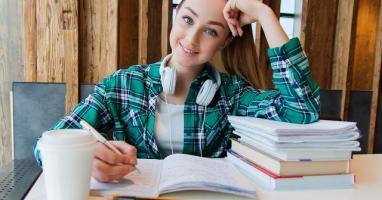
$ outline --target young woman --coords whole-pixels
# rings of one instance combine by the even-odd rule
[[[81,128],[79,121],[83,119],[93,126],[113,143],[124,155],[118,155],[100,143],[96,148],[92,176],[100,181],[108,182],[122,177],[133,170],[138,158],[162,158],[173,153],[184,153],[207,157],[223,157],[233,130],[227,119],[228,115],[250,116],[297,123],[308,123],[316,121],[319,116],[319,87],[312,79],[306,57],[297,38],[288,40],[275,15],[269,7],[257,0],[183,0],[177,9],[177,15],[170,34],[172,53],[163,60],[153,64],[132,66],[127,69],[120,70],[109,76],[96,86],[93,94],[74,108],[72,112],[57,123],[52,129],[73,128]],[[254,55],[247,62],[246,47],[253,48],[253,42],[247,39],[251,37],[250,24],[256,21],[262,26],[270,48],[268,54],[273,70],[273,80],[276,90],[263,91],[253,87],[260,77],[256,75],[256,64]],[[214,55],[222,49],[225,70],[230,74],[219,73],[209,62]],[[39,161],[39,150],[35,148],[35,156]]]

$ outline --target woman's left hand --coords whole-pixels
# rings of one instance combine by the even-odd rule
[[[269,7],[257,0],[228,0],[223,11],[224,16],[232,33],[233,36],[241,36],[243,35],[243,31],[241,28],[242,26],[253,23],[253,22],[258,21],[261,13],[265,12]]]

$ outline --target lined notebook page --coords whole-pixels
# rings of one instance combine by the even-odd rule
[[[92,195],[105,195],[116,194],[129,196],[148,197],[158,197],[158,187],[163,160],[145,159],[139,159],[137,167],[141,172],[135,171],[126,175],[123,179],[119,181],[115,181],[111,183],[105,183],[99,182],[92,178],[90,187]]]
[[[217,191],[224,192],[228,192],[241,195],[252,196],[256,194],[251,182],[236,169],[233,164],[221,159],[211,159],[183,154],[175,154],[168,157],[164,160],[159,191],[162,193],[187,189],[193,189]]]

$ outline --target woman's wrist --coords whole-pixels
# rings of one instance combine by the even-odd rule
[[[268,6],[262,3],[258,5],[254,5],[254,12],[258,23],[259,23],[263,30],[267,39],[270,48],[271,47],[277,47],[281,46],[287,42],[289,40],[279,21],[279,20],[273,10]]]
[[[273,11],[270,7],[263,3],[255,3],[252,7],[253,13],[252,17],[261,25],[265,24],[264,23],[267,19],[275,17],[275,15]]]

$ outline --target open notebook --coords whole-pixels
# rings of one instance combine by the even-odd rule
[[[91,182],[91,195],[121,195],[133,197],[149,198],[153,198],[157,197],[161,194],[178,191],[189,190],[204,190],[229,193],[244,196],[254,197],[256,193],[252,182],[246,177],[232,164],[222,159],[214,159],[204,158],[183,154],[174,154],[162,160],[143,159],[139,159],[137,167],[140,170],[129,174],[123,179],[117,182],[111,183],[100,183],[93,179]]]

